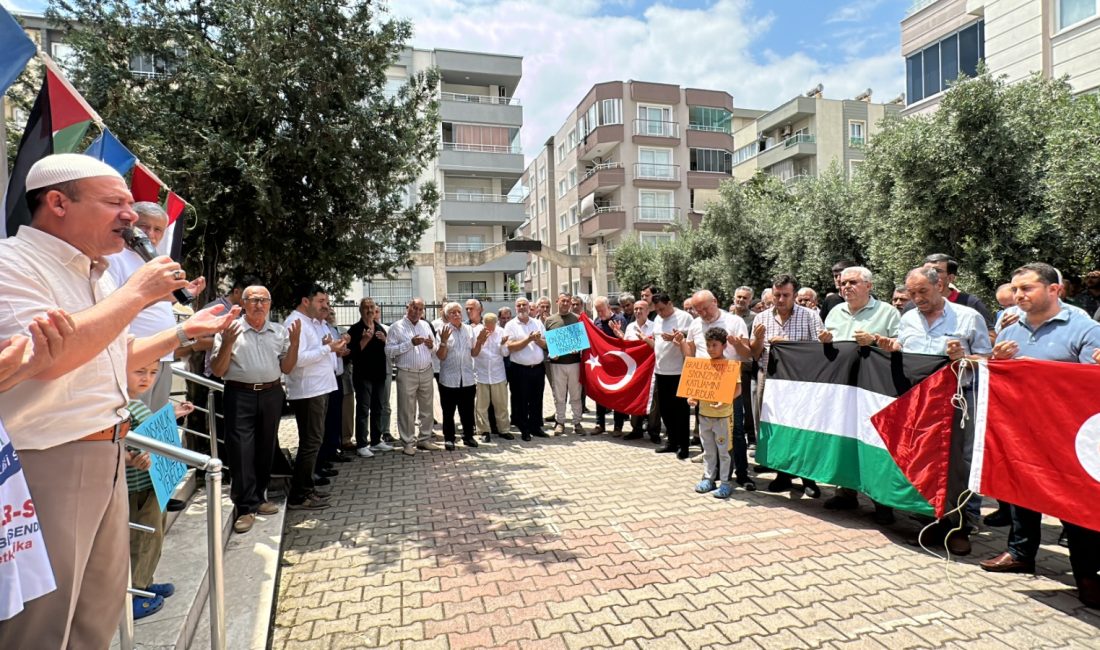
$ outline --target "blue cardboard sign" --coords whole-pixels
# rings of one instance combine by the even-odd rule
[[[545,336],[549,357],[559,357],[564,355],[578,352],[590,348],[590,345],[584,323],[577,323],[567,326],[546,331]]]
[[[156,454],[150,454],[152,463],[149,472],[160,509],[164,511],[168,501],[185,475],[187,469],[185,464]],[[135,429],[136,433],[182,448],[173,406],[170,402]]]

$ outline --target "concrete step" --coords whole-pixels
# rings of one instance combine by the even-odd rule
[[[224,558],[225,574],[225,590],[226,648],[234,650],[263,650],[267,648],[279,575],[279,562],[285,514],[285,502],[281,502],[279,514],[266,517],[258,516],[251,531],[242,535],[232,535],[229,539]],[[194,650],[210,648],[209,600],[207,598],[190,648]]]

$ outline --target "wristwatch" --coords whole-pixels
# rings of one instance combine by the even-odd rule
[[[182,322],[176,325],[175,331],[179,343],[179,347],[190,347],[196,343],[196,339],[188,338],[184,330]]]

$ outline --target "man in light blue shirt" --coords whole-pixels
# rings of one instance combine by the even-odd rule
[[[907,274],[905,284],[909,296],[916,307],[902,315],[895,346],[880,339],[879,347],[913,353],[945,355],[955,360],[970,356],[988,357],[992,351],[988,330],[983,317],[974,309],[945,299],[938,287],[939,273],[935,268],[921,267],[912,270]]]

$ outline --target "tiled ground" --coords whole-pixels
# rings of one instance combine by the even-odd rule
[[[949,565],[903,541],[918,528],[908,519],[884,530],[869,521],[870,508],[843,514],[825,511],[818,500],[740,490],[728,502],[692,492],[702,466],[655,454],[651,443],[568,436],[529,443],[503,442],[468,450],[388,454],[343,465],[332,490],[333,508],[317,513],[288,512],[273,648],[571,648],[600,647],[683,648],[899,648],[953,646],[971,648],[1100,647],[1100,612],[1083,609],[1074,595],[1066,553],[1055,544],[1057,526],[1046,528],[1038,577],[995,575],[978,570],[977,561],[1003,550],[1005,529],[985,530],[975,538],[975,554]],[[293,441],[293,421],[284,422],[284,441]]]

